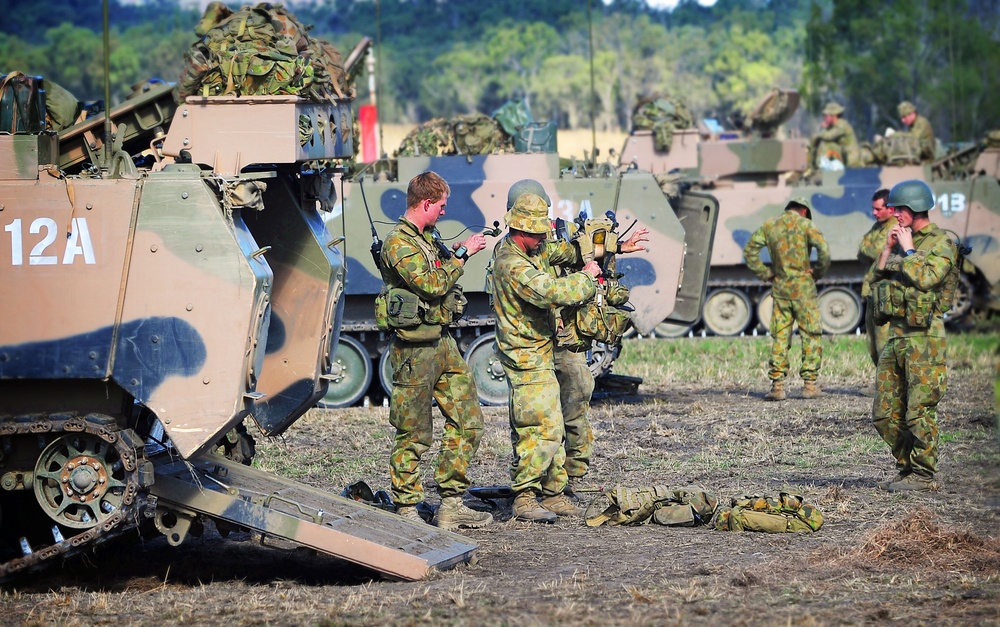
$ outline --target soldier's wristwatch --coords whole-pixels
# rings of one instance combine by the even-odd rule
[[[463,245],[458,248],[454,253],[455,257],[464,261],[467,261],[469,257],[468,253],[468,249]]]
[[[905,251],[905,255],[908,256],[915,254],[916,250],[912,248]]]

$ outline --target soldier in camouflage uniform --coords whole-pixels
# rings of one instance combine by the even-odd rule
[[[821,157],[838,160],[846,167],[860,167],[860,156],[859,145],[853,128],[850,123],[841,117],[844,111],[843,107],[835,102],[829,102],[823,110],[823,130],[813,138],[814,150],[812,166],[818,168]]]
[[[909,180],[895,185],[888,196],[887,205],[893,208],[898,224],[889,232],[874,273],[876,321],[885,317],[889,322],[888,339],[878,361],[876,395],[873,407],[873,419],[877,432],[891,448],[898,474],[894,479],[880,483],[879,487],[891,492],[928,490],[932,488],[938,460],[937,406],[946,391],[947,378],[944,315],[951,307],[958,281],[957,247],[945,232],[929,221],[928,212],[935,208],[935,199],[929,186],[921,180]]]
[[[397,431],[390,459],[390,473],[394,497],[401,516],[421,521],[416,506],[425,499],[420,477],[420,458],[433,442],[432,399],[436,400],[445,420],[440,452],[436,461],[435,478],[442,501],[433,521],[441,528],[480,527],[493,522],[490,514],[469,509],[462,502],[462,496],[470,484],[466,472],[482,438],[483,418],[473,377],[454,340],[447,329],[455,314],[456,285],[468,257],[486,247],[483,234],[472,235],[450,255],[440,247],[435,224],[444,213],[450,189],[446,182],[434,172],[424,172],[410,180],[407,191],[407,210],[383,244],[380,269],[386,286],[398,291],[390,292],[390,310],[392,294],[412,297],[420,312],[418,324],[397,328],[387,348],[393,373],[389,420]]]
[[[772,342],[769,370],[772,387],[765,400],[773,401],[786,400],[784,381],[789,367],[788,354],[791,345],[793,324],[797,322],[802,340],[802,360],[800,375],[804,381],[803,398],[813,398],[822,395],[817,383],[822,357],[822,329],[815,283],[829,268],[831,258],[826,241],[811,220],[811,205],[806,198],[794,198],[787,204],[783,215],[766,221],[751,237],[743,250],[746,262],[751,271],[763,281],[772,282],[773,312],[770,327]],[[773,261],[769,269],[760,259],[760,253],[766,246]],[[817,266],[810,266],[810,251],[814,247],[817,251]]]
[[[515,492],[514,514],[520,520],[550,522],[558,515],[578,515],[583,512],[565,495],[568,479],[565,468],[564,427],[554,360],[555,313],[558,307],[582,304],[595,295],[599,265],[591,260],[582,270],[561,278],[554,278],[550,265],[572,262],[579,254],[566,242],[562,248],[546,246],[545,241],[551,228],[547,203],[536,194],[527,193],[519,197],[505,218],[511,231],[499,246],[493,269],[492,287],[498,351],[512,392],[509,404],[513,453],[511,472],[512,488]]]
[[[887,339],[888,323],[878,325],[874,323],[874,309],[869,301],[873,274],[872,266],[884,247],[889,232],[897,223],[893,215],[893,210],[885,205],[890,190],[884,188],[876,191],[872,198],[872,212],[876,221],[862,239],[858,252],[858,259],[868,269],[862,284],[862,297],[866,303],[865,320],[866,337],[870,355],[874,364],[877,366],[880,353]]]
[[[918,156],[921,161],[931,161],[935,158],[936,144],[934,133],[930,122],[924,117],[919,115],[915,106],[910,101],[904,101],[898,105],[897,111],[901,121],[907,128],[905,132],[915,138],[919,147],[919,152]]]

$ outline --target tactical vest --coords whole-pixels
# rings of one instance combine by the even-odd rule
[[[954,262],[939,289],[923,290],[907,285],[895,278],[882,279],[872,286],[873,317],[876,324],[883,324],[894,318],[902,319],[909,327],[921,329],[930,327],[934,317],[948,312],[953,307],[960,279],[961,260],[957,254]],[[947,232],[935,226],[917,245],[920,251],[927,251],[933,249],[943,240],[950,240]]]

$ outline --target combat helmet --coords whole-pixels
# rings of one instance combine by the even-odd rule
[[[511,210],[517,200],[522,194],[529,193],[537,195],[545,202],[547,207],[551,207],[551,201],[541,184],[537,180],[531,179],[523,179],[513,183],[509,189],[507,203],[507,211]]]
[[[922,180],[908,180],[899,183],[892,187],[886,202],[887,207],[906,207],[915,213],[927,212],[935,208],[936,204],[931,188]]]
[[[902,118],[912,113],[916,112],[916,107],[912,102],[908,101],[904,101],[899,104],[897,108],[898,116]]]
[[[548,216],[548,207],[543,198],[535,194],[529,192],[520,195],[509,212],[505,216],[505,220],[509,228],[531,234],[539,234],[548,233],[551,229],[551,223]]]
[[[822,111],[823,115],[831,115],[838,116],[842,115],[844,111],[844,107],[838,103],[834,102],[829,102]]]
[[[785,208],[786,211],[799,207],[805,208],[806,212],[806,218],[811,220],[812,214],[812,206],[810,201],[805,197],[799,196],[791,199],[787,204]]]

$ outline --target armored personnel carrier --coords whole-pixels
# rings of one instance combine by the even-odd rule
[[[488,231],[496,238],[502,231],[493,225],[503,225],[508,190],[515,181],[532,177],[543,185],[552,202],[551,218],[572,221],[582,213],[588,218],[614,214],[624,238],[628,229],[643,226],[651,231],[647,251],[616,258],[622,282],[631,290],[632,324],[641,333],[647,334],[664,319],[690,326],[700,314],[719,205],[708,193],[690,192],[670,201],[661,191],[651,173],[634,168],[562,160],[554,149],[543,151],[437,156],[405,156],[375,162],[337,182],[342,197],[328,218],[327,227],[344,238],[348,276],[344,292],[345,308],[337,359],[340,373],[320,405],[338,408],[356,403],[372,387],[383,393],[391,389],[391,371],[385,349],[390,337],[375,326],[373,300],[383,285],[369,249],[373,239],[385,236],[405,211],[407,182],[422,171],[434,170],[447,180],[452,192],[438,229],[447,241],[463,239],[471,232]],[[491,405],[506,404],[508,393],[504,372],[494,353],[494,320],[485,286],[489,250],[471,257],[460,282],[469,301],[466,315],[452,330],[474,373],[481,402]],[[599,380],[609,372],[620,347],[598,344],[589,354],[590,367]]]
[[[213,522],[222,536],[233,530],[249,531],[263,542],[307,547],[406,580],[473,558],[477,546],[466,538],[254,469],[252,430],[267,436],[281,434],[323,396],[335,367],[345,282],[344,256],[319,213],[333,204],[330,172],[310,165],[348,157],[352,150],[351,98],[317,102],[294,96],[191,96],[176,105],[172,86],[151,81],[118,108],[55,133],[46,128],[45,83],[40,77],[10,75],[0,97],[0,327],[0,581],[58,561],[139,528],[162,535],[175,546]]]
[[[983,319],[1000,309],[1000,147],[971,146],[931,163],[919,165],[891,165],[818,172],[812,176],[801,176],[808,166],[808,141],[801,138],[777,139],[775,130],[793,114],[800,98],[797,92],[787,90],[772,95],[789,103],[782,116],[761,123],[759,114],[770,104],[765,99],[751,117],[748,132],[711,132],[707,127],[674,131],[670,151],[656,150],[652,131],[635,131],[626,139],[619,162],[647,169],[671,185],[709,192],[720,201],[720,217],[712,252],[709,288],[700,323],[709,334],[728,336],[746,332],[756,320],[764,330],[770,321],[771,301],[768,287],[746,268],[741,251],[753,232],[767,219],[780,214],[789,200],[803,195],[814,207],[813,219],[829,243],[833,262],[828,275],[817,282],[824,331],[833,334],[852,333],[862,320],[861,280],[866,269],[856,260],[859,242],[872,223],[870,196],[877,190],[908,179],[923,179],[932,187],[939,204],[932,220],[972,248],[964,263],[960,290],[949,320]],[[689,332],[691,326],[666,321],[655,330],[660,335],[680,335]]]

